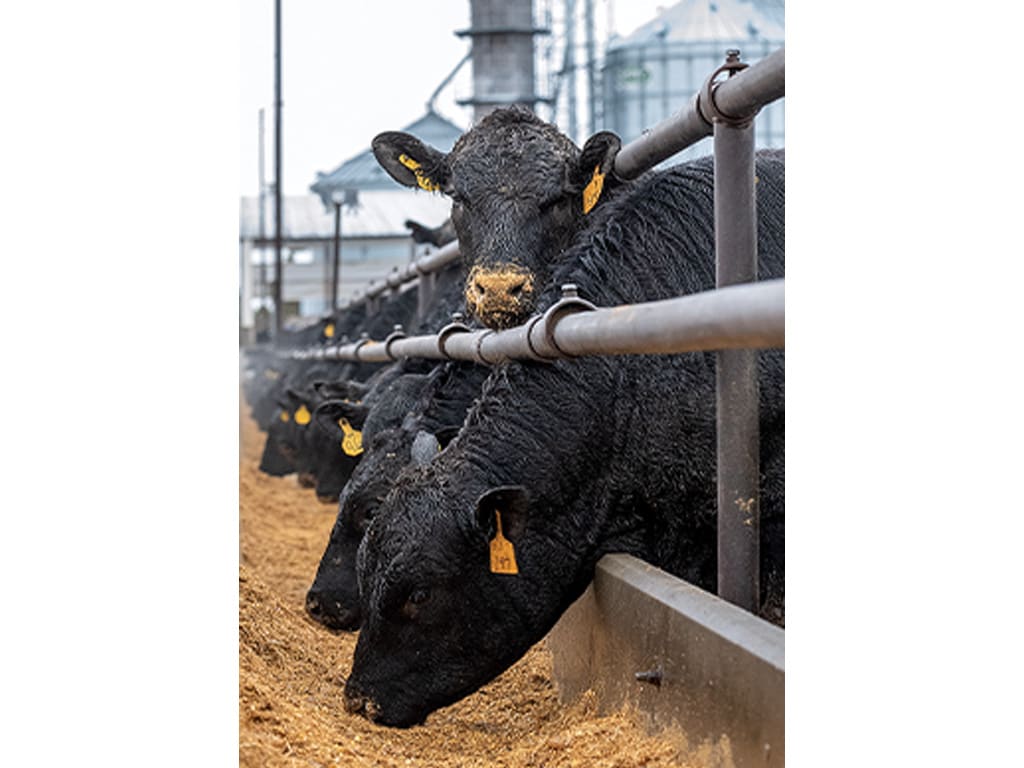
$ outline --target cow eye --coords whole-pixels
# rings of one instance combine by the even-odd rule
[[[356,524],[357,530],[364,533],[371,523],[377,507],[370,507],[363,510],[361,515],[357,515]]]
[[[430,595],[428,589],[419,588],[413,590],[408,596],[401,609],[401,613],[404,618],[410,620],[416,619],[423,605],[429,599]]]

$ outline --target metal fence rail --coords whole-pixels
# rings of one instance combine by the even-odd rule
[[[615,159],[614,171],[620,178],[631,179],[708,136],[712,136],[715,116],[711,105],[716,105],[719,114],[740,118],[751,116],[764,106],[784,96],[785,78],[784,49],[779,50],[714,86],[710,96],[708,86],[693,96],[689,104],[677,113],[667,118],[621,149]]]
[[[353,342],[293,351],[291,357],[302,360],[331,360],[382,363],[408,358],[472,361],[488,365],[511,359],[548,360],[586,355],[667,354],[706,350],[784,347],[784,280],[777,279],[728,287],[661,301],[598,309],[575,295],[575,286],[563,286],[563,300],[521,326],[503,331],[472,330],[457,320],[436,334],[407,337],[398,326],[386,340],[379,341],[366,338]]]

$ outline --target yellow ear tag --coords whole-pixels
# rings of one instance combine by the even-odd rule
[[[282,411],[279,417],[281,421],[286,423],[290,421],[290,416],[288,412],[286,411]]]
[[[500,511],[495,512],[497,526],[495,538],[490,543],[490,569],[492,573],[514,575],[518,575],[518,569],[515,557],[514,547],[511,542],[503,536],[501,524]]]
[[[398,159],[401,164],[414,172],[419,187],[430,192],[437,191],[441,188],[429,178],[425,174],[421,169],[421,164],[404,154],[400,154]]]
[[[596,204],[603,188],[604,174],[600,174],[600,165],[595,166],[592,178],[586,187],[583,192],[583,211],[586,215]]]
[[[278,371],[271,369],[267,369],[263,372],[266,379],[272,380],[276,380],[280,377],[280,373]]]
[[[335,327],[333,323],[329,323],[324,329],[324,336],[327,338],[333,338],[335,331]]]
[[[303,426],[307,425],[311,419],[311,415],[304,403],[294,414],[294,418],[296,423]]]
[[[363,452],[362,439],[362,433],[351,426],[347,419],[341,418],[338,423],[344,434],[342,442],[342,449],[345,454],[351,456],[357,456]]]

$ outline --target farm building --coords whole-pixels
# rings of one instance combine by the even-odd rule
[[[311,186],[311,195],[285,197],[283,216],[284,318],[311,317],[328,312],[336,214],[340,214],[340,239],[339,302],[424,253],[429,246],[414,245],[403,222],[408,218],[435,227],[447,217],[449,204],[443,197],[401,187],[385,174],[368,148],[317,179]],[[265,196],[262,228],[258,197],[241,197],[239,229],[241,268],[241,322],[244,336],[256,323],[257,312],[262,306],[269,309],[274,267],[273,199]],[[403,129],[436,146],[449,149],[463,130],[433,111]],[[340,200],[337,211],[332,193]]]

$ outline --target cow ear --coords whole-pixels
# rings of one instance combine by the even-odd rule
[[[522,486],[501,486],[490,489],[478,498],[476,508],[476,523],[490,541],[497,534],[497,518],[499,513],[502,531],[505,538],[515,541],[525,528],[528,517],[529,498],[526,489]]]
[[[368,388],[358,382],[345,380],[339,381],[315,381],[312,386],[317,395],[326,400],[331,399],[347,399],[353,401],[360,401]]]
[[[328,400],[318,406],[314,412],[313,417],[317,427],[323,430],[333,439],[343,439],[346,435],[341,423],[343,419],[354,429],[362,431],[369,409],[362,404],[350,403],[339,400]]]
[[[376,136],[372,142],[372,150],[378,162],[391,177],[401,184],[410,187],[419,187],[428,191],[440,191],[448,181],[448,177],[445,154],[425,144],[410,134],[402,132],[384,132]]]
[[[291,417],[294,422],[300,426],[305,426],[311,422],[312,415],[309,403],[309,398],[308,394],[302,392],[288,387],[285,391],[285,408],[292,411]]]
[[[621,139],[614,133],[607,131],[601,131],[588,139],[583,148],[572,180],[574,188],[582,191],[583,198],[582,203],[584,213],[588,213],[596,204],[605,185],[606,176],[613,175],[614,161],[621,147]]]

